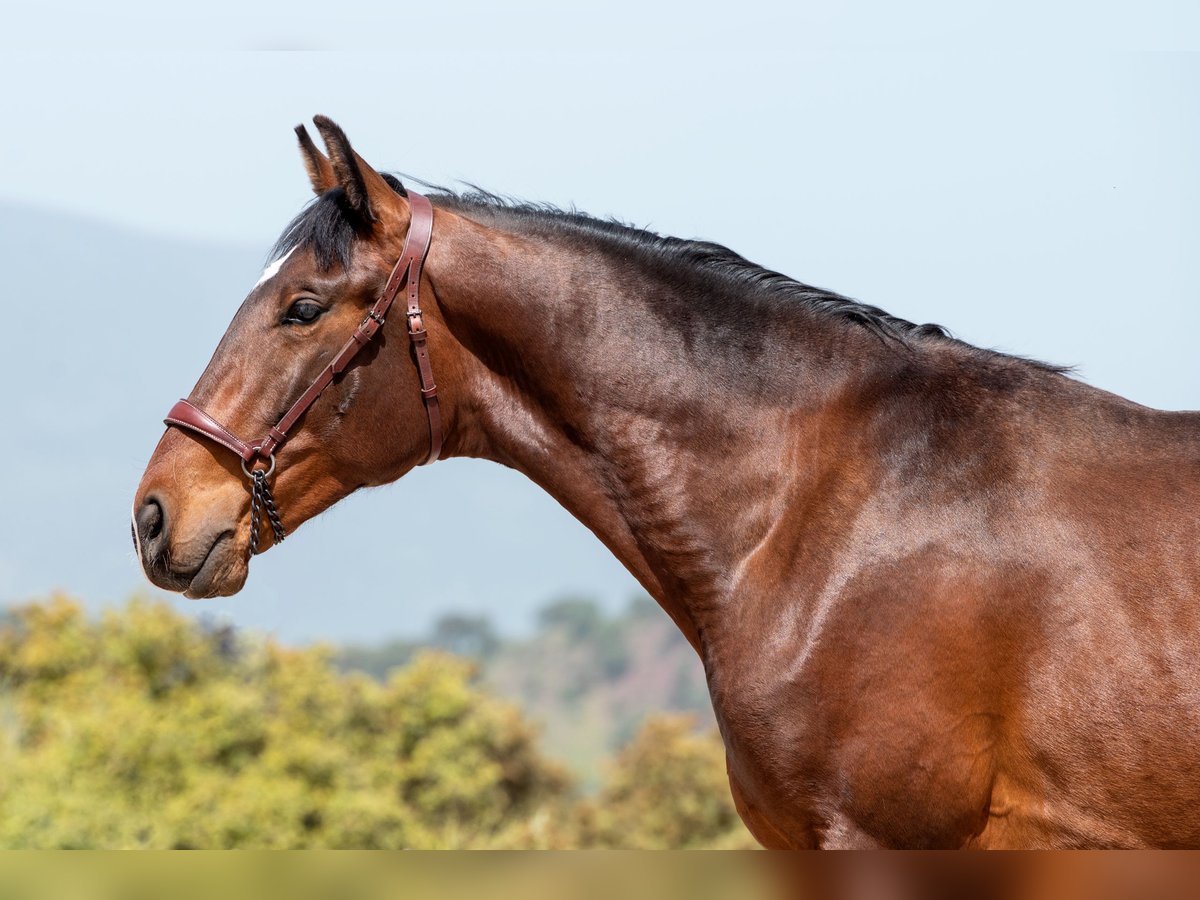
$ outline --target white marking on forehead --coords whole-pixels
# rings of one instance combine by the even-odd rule
[[[283,256],[268,265],[263,271],[257,282],[255,283],[254,288],[257,288],[277,274],[282,266],[294,251],[294,247]]]

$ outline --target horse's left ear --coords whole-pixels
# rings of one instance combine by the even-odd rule
[[[375,222],[398,205],[399,196],[382,176],[355,152],[341,128],[325,116],[317,115],[313,120],[325,143],[334,175],[344,192],[349,206],[368,223]]]
[[[316,146],[304,125],[300,124],[294,129],[298,139],[303,159],[314,193],[319,196],[338,185],[337,178],[330,162]]]

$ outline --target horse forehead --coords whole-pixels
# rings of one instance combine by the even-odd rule
[[[294,253],[296,248],[294,247],[282,256],[267,265],[254,285],[252,289],[256,289],[277,275],[280,270],[289,257]]]

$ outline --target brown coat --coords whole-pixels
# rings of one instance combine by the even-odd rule
[[[447,455],[488,458],[524,472],[593,530],[672,616],[704,661],[739,810],[756,837],[771,847],[898,847],[1200,846],[1200,558],[1200,415],[1149,410],[1073,380],[1050,367],[983,351],[752,266],[718,247],[666,239],[578,217],[448,196],[435,197],[435,225],[424,280],[430,349],[442,401]],[[400,249],[407,221],[407,201],[349,149],[339,131],[326,133],[332,166],[306,149],[319,200],[290,231],[298,250],[247,298],[191,397],[239,433],[257,433],[275,420],[363,317]],[[392,325],[314,405],[280,453],[274,492],[289,531],[359,487],[393,481],[423,459],[429,438],[408,342]],[[138,490],[136,539],[149,577],[164,587],[204,596],[236,592],[246,580],[249,497],[236,458],[198,437],[173,429],[163,436]],[[310,324],[288,322],[289,309],[301,298],[324,309]],[[362,564],[386,566],[386,554],[367,535]],[[533,546],[515,566],[537,566],[539,548]]]

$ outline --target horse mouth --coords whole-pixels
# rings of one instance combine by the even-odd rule
[[[204,599],[235,594],[243,587],[247,573],[247,568],[237,550],[233,531],[227,531],[218,536],[200,566],[191,577],[183,592],[184,596],[193,599]]]

